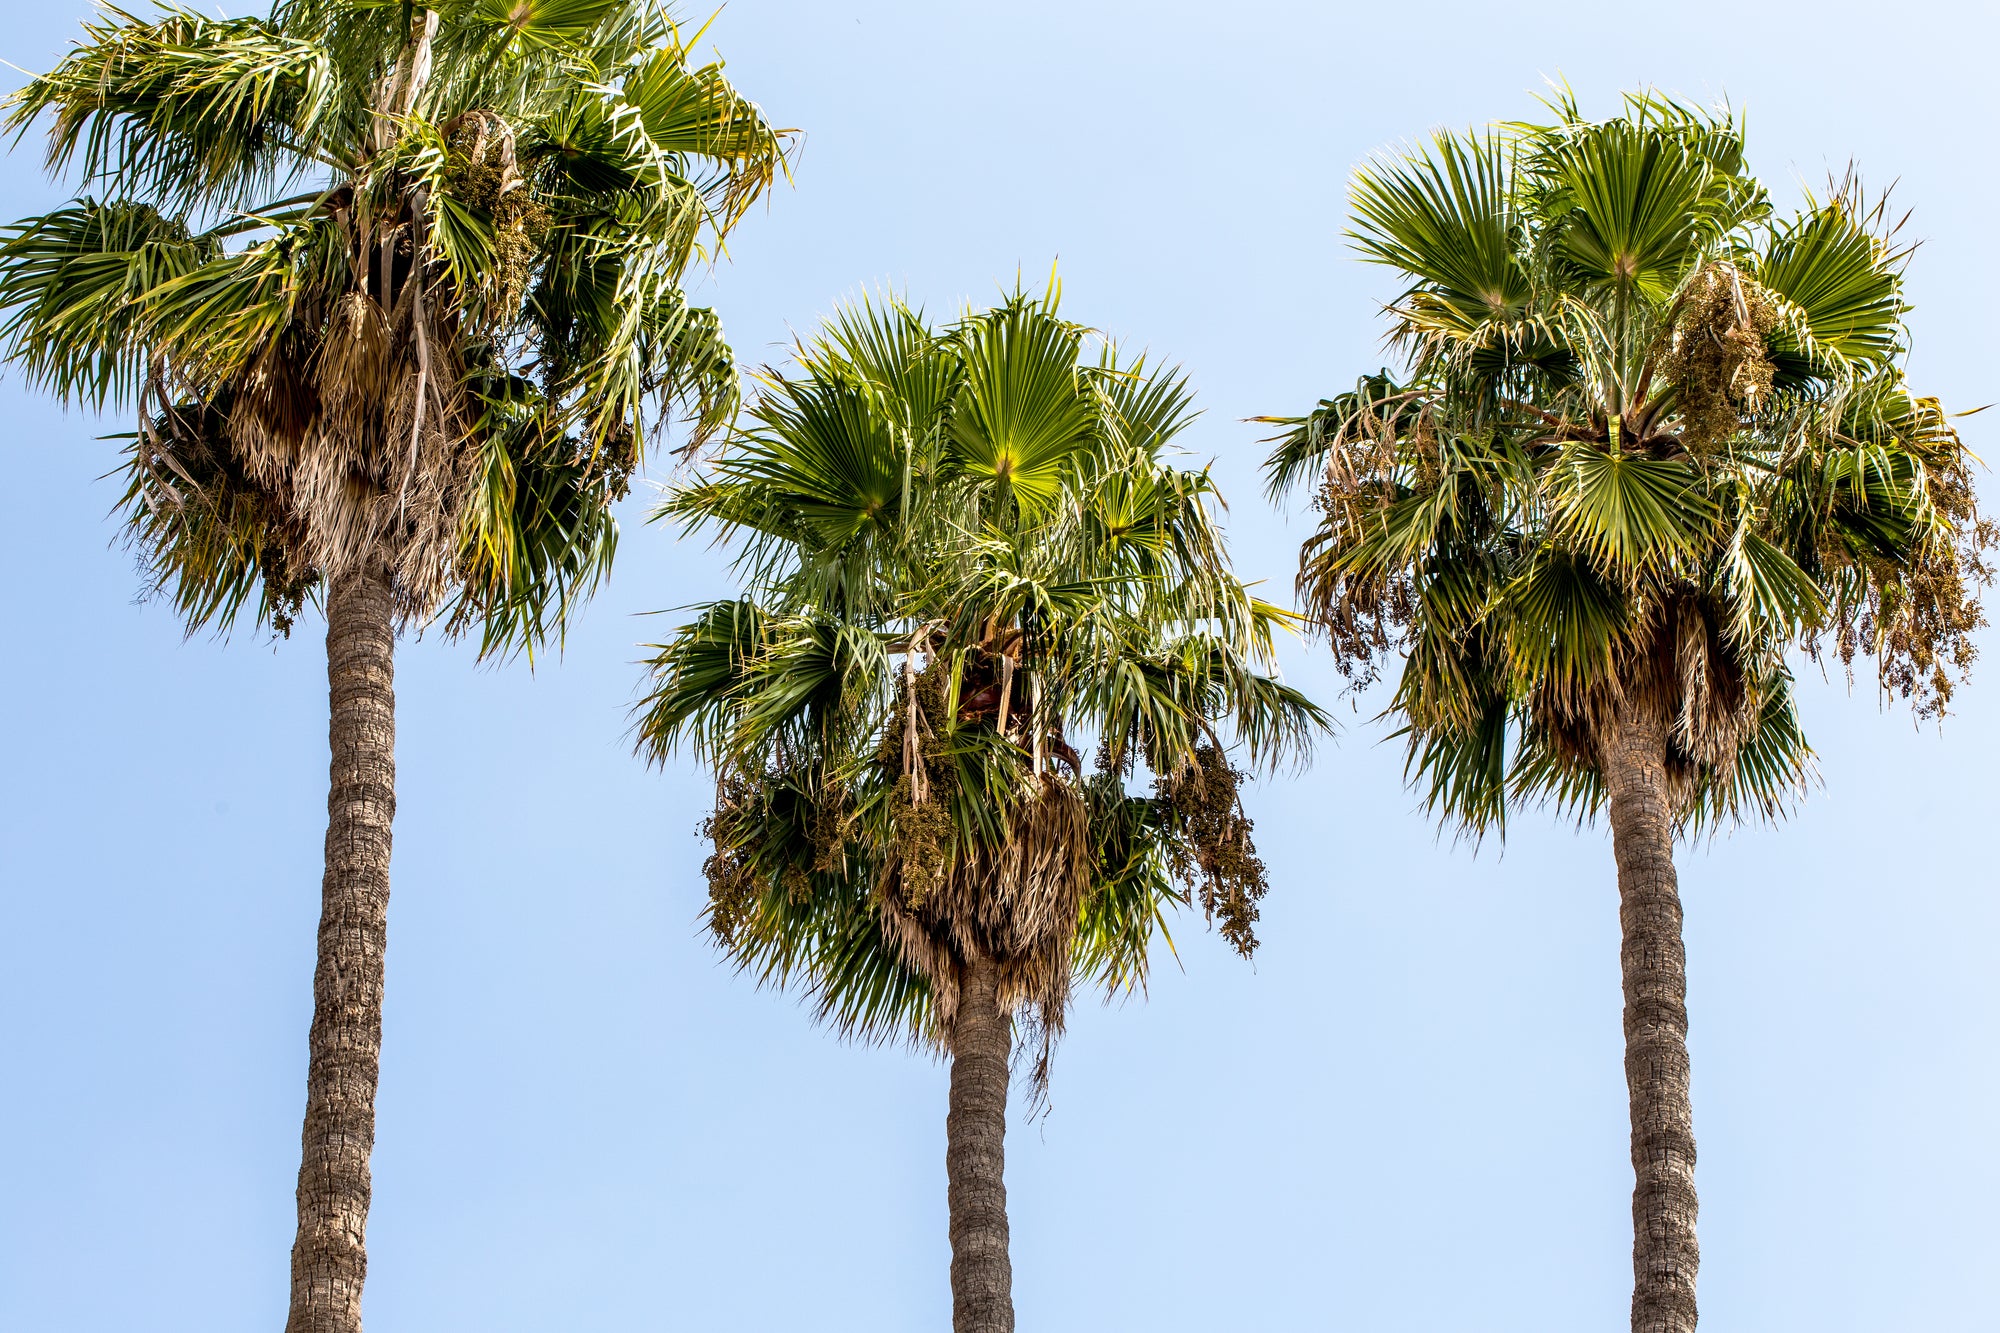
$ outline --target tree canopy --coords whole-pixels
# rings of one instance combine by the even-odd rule
[[[1073,976],[1124,989],[1144,979],[1148,943],[1168,907],[1196,896],[1235,946],[1248,954],[1264,878],[1239,801],[1231,747],[1256,764],[1301,754],[1325,719],[1272,673],[1273,634],[1287,618],[1230,573],[1209,472],[1179,462],[1173,442],[1194,415],[1187,383],[1062,318],[1054,289],[938,325],[889,298],[843,310],[797,352],[790,372],[767,372],[725,456],[665,504],[664,515],[737,543],[746,595],[702,607],[655,655],[640,744],[656,757],[685,741],[717,774],[708,920],[722,946],[763,979],[804,982],[824,1019],[865,1039],[947,1040],[961,967],[971,958],[998,962],[1003,1005],[1049,1035],[1059,1030]],[[1152,795],[1129,794],[1125,781],[1141,761],[1157,778]]]
[[[679,284],[689,264],[710,256],[784,163],[785,140],[651,0],[452,0],[420,6],[364,0],[279,0],[268,17],[216,19],[170,5],[150,19],[109,8],[53,72],[31,78],[9,101],[7,125],[21,136],[46,122],[50,170],[82,177],[71,203],[0,232],[0,339],[32,381],[73,402],[136,406],[140,424],[126,454],[124,516],[152,571],[192,625],[230,622],[245,605],[282,630],[323,581],[370,559],[386,563],[401,613],[480,632],[488,648],[529,644],[559,626],[566,606],[601,577],[616,541],[610,512],[665,414],[682,408],[699,440],[728,420],[737,397],[734,363],[713,312],[689,304]]]
[[[1585,816],[1604,799],[1596,749],[1607,710],[1635,703],[1661,711],[1670,724],[1669,771],[1685,822],[1777,812],[1811,769],[1792,697],[1792,650],[1843,664],[1873,656],[1884,689],[1935,715],[1972,659],[1995,527],[1977,511],[1970,456],[1944,407],[1907,386],[1904,270],[1912,252],[1886,202],[1850,175],[1786,215],[1748,169],[1741,120],[1649,94],[1629,97],[1621,116],[1591,122],[1565,95],[1550,122],[1450,135],[1364,166],[1353,180],[1353,245],[1404,282],[1386,313],[1404,368],[1370,375],[1301,418],[1284,418],[1267,466],[1273,493],[1310,486],[1322,520],[1303,552],[1299,589],[1349,673],[1371,680],[1395,651],[1405,658],[1390,708],[1405,721],[1410,770],[1437,811],[1475,830],[1501,826],[1510,800],[1545,799]]]

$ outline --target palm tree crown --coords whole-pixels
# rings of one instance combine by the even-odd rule
[[[948,1044],[960,978],[971,960],[996,964],[1003,1005],[1050,1035],[1059,1030],[1073,973],[1125,988],[1143,978],[1146,943],[1165,906],[1194,894],[1246,955],[1264,883],[1224,746],[1237,741],[1256,762],[1299,753],[1324,722],[1317,708],[1269,674],[1272,630],[1285,618],[1229,573],[1208,472],[1172,463],[1169,444],[1192,418],[1185,380],[1103,350],[1084,358],[1089,331],[1061,319],[1053,289],[1046,298],[1015,297],[940,329],[893,299],[844,311],[798,353],[795,375],[767,375],[749,411],[754,421],[710,474],[670,499],[665,513],[741,540],[748,595],[706,607],[657,653],[641,744],[656,757],[686,739],[718,775],[709,921],[723,946],[767,979],[805,978],[824,1018],[867,1039],[903,1034]],[[1141,758],[1158,777],[1157,797],[1128,796],[1124,780]],[[1078,752],[1088,736],[1099,738],[1094,766]]]
[[[1565,100],[1557,123],[1436,137],[1426,148],[1364,168],[1354,181],[1355,246],[1408,281],[1388,312],[1407,371],[1374,374],[1285,427],[1267,466],[1275,493],[1310,482],[1324,518],[1305,550],[1299,588],[1347,669],[1371,679],[1391,647],[1407,652],[1392,708],[1407,720],[1411,762],[1435,809],[1476,829],[1501,824],[1510,799],[1548,798],[1586,815],[1603,801],[1596,738],[1612,705],[1646,699],[1670,721],[1669,770],[1683,820],[1776,812],[1811,763],[1792,705],[1787,650],[1878,658],[1882,683],[1928,714],[1942,710],[1971,656],[1994,527],[1977,513],[1969,456],[1939,403],[1905,386],[1904,261],[1885,207],[1851,178],[1784,218],[1745,167],[1740,123],[1652,96],[1633,96],[1624,117],[1590,124]]]
[[[229,620],[246,604],[283,629],[311,590],[370,561],[384,565],[401,615],[420,618],[448,606],[450,628],[480,627],[489,645],[533,643],[604,570],[616,535],[608,512],[645,448],[649,412],[681,402],[704,434],[734,408],[734,368],[713,313],[687,304],[678,283],[691,260],[713,249],[782,163],[783,137],[710,66],[692,67],[687,39],[647,0],[454,0],[436,5],[280,0],[269,17],[219,20],[171,6],[151,20],[112,10],[53,72],[31,79],[10,101],[8,125],[23,135],[50,112],[50,169],[80,168],[86,192],[58,211],[11,226],[0,243],[0,336],[32,379],[68,400],[135,402],[141,420],[126,463],[128,526],[191,624]]]

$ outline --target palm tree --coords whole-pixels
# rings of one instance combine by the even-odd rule
[[[1643,94],[1614,119],[1589,123],[1565,95],[1554,122],[1455,136],[1360,169],[1353,184],[1354,245],[1407,283],[1387,312],[1405,372],[1382,371],[1285,426],[1267,466],[1274,491],[1310,483],[1323,518],[1303,550],[1299,589],[1347,672],[1371,681],[1392,650],[1405,657],[1390,709],[1403,721],[1410,772],[1434,811],[1474,832],[1501,827],[1510,803],[1543,800],[1586,821],[1608,811],[1618,873],[1634,1196],[1634,1333],[1695,1328],[1696,1199],[1676,838],[1721,821],[1778,814],[1809,777],[1811,758],[1794,709],[1788,653],[1877,656],[1883,683],[1928,716],[1942,710],[1970,656],[1994,528],[1977,514],[1968,456],[1937,400],[1914,396],[1904,383],[1903,247],[1880,198],[1870,203],[1853,177],[1784,217],[1746,167],[1740,121]]]
[[[279,0],[268,18],[214,20],[171,6],[151,20],[110,9],[60,65],[11,97],[8,124],[23,135],[49,112],[49,169],[80,166],[87,194],[0,233],[0,337],[30,379],[68,401],[137,408],[125,469],[125,526],[190,628],[231,625],[243,611],[285,633],[308,601],[324,605],[331,709],[329,815],[289,1318],[292,1333],[359,1330],[379,1048],[394,776],[393,642],[398,629],[440,619],[448,634],[477,633],[482,653],[529,649],[552,636],[607,569],[617,536],[610,509],[645,452],[649,414],[682,408],[697,439],[726,421],[736,401],[733,361],[712,312],[688,305],[678,283],[688,264],[711,252],[783,162],[784,137],[711,66],[693,66],[688,41],[648,0],[460,0],[428,5]]]
[[[1265,884],[1227,745],[1258,762],[1299,754],[1324,722],[1318,709],[1269,674],[1273,632],[1285,614],[1259,601],[1229,572],[1208,473],[1169,461],[1170,444],[1192,417],[1186,381],[1104,349],[1085,360],[1088,331],[1061,319],[1054,289],[1042,299],[1020,294],[940,329],[894,299],[845,310],[797,352],[795,374],[768,373],[724,459],[666,503],[665,513],[741,543],[745,597],[706,605],[658,651],[640,722],[641,746],[658,760],[686,741],[716,775],[707,921],[722,949],[765,982],[803,984],[822,1020],[860,1039],[907,1038],[950,1055],[947,1166],[955,1330],[988,1333],[1014,1328],[1003,1165],[1005,1114],[1016,1027],[1034,1042],[1038,1091],[1076,980],[1123,992],[1144,981],[1148,941],[1168,906],[1197,897],[1226,938],[1247,956]],[[1125,780],[1141,759],[1156,778],[1152,796],[1128,795]],[[1099,741],[1089,771],[1077,747]]]

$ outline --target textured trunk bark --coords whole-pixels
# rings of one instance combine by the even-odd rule
[[[952,1058],[947,1129],[947,1162],[954,1333],[1014,1333],[1004,1169],[1004,1141],[1011,1038],[1010,1019],[999,1010],[996,966],[982,961],[966,967],[951,1043]]]
[[[330,587],[327,603],[327,647],[330,711],[330,790],[301,1165],[297,1189],[298,1230],[293,1251],[288,1333],[359,1333],[366,1264],[365,1229],[369,1206],[384,985],[384,957],[394,795],[393,607],[386,581],[373,573],[346,576]]]
[[[1667,723],[1643,709],[1621,709],[1603,747],[1603,774],[1607,785],[1619,885],[1626,1054],[1633,1168],[1634,1276],[1631,1322],[1632,1333],[1692,1333],[1697,1324],[1696,1153],[1692,1127],[1682,912],[1673,857],[1674,821],[1666,780]]]

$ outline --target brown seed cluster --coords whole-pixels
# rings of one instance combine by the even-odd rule
[[[492,310],[497,314],[511,311],[527,288],[535,256],[550,227],[549,211],[535,200],[515,166],[510,132],[492,134],[486,117],[474,117],[461,126],[452,137],[448,181],[451,196],[466,207],[491,219],[494,249]]]
[[[1769,399],[1775,373],[1769,350],[1769,338],[1779,325],[1779,314],[1765,290],[1726,265],[1715,265],[1695,278],[1684,297],[1663,362],[1664,375],[1679,388],[1680,437],[1689,453],[1711,452],[1734,436],[1747,418]]]
[[[1258,944],[1254,929],[1267,888],[1266,869],[1252,842],[1253,823],[1242,811],[1238,790],[1247,775],[1233,767],[1218,746],[1206,743],[1197,749],[1195,761],[1173,775],[1156,778],[1156,793],[1177,836],[1169,841],[1173,873],[1196,891],[1209,920],[1240,955],[1250,958]]]
[[[920,907],[950,874],[955,841],[949,801],[957,786],[943,738],[949,725],[945,670],[936,659],[914,678],[914,689],[904,688],[885,732],[881,756],[885,763],[906,767],[895,787],[891,802],[902,900],[911,910]],[[916,726],[917,740],[915,756],[905,756],[912,703],[917,709]]]
[[[846,790],[831,785],[812,806],[810,833],[814,852],[813,873],[836,873],[843,870],[847,843],[847,824],[849,805]]]
[[[743,821],[755,817],[755,790],[749,782],[733,778],[719,783],[714,811],[700,826],[700,836],[710,841],[714,849],[701,868],[709,886],[708,927],[724,949],[731,947],[756,915],[759,887],[742,842]]]
[[[1950,526],[1949,536],[1936,539],[1917,558],[1896,562],[1869,560],[1868,594],[1859,605],[1840,607],[1833,639],[1842,663],[1850,668],[1857,654],[1875,654],[1880,685],[1885,694],[1909,701],[1919,719],[1939,718],[1947,711],[1957,683],[1966,677],[1977,655],[1976,632],[1987,625],[1980,593],[1993,581],[1992,552],[2000,547],[2000,524],[1979,514],[1972,501],[1969,479],[1931,476],[1929,490],[1940,515]]]

